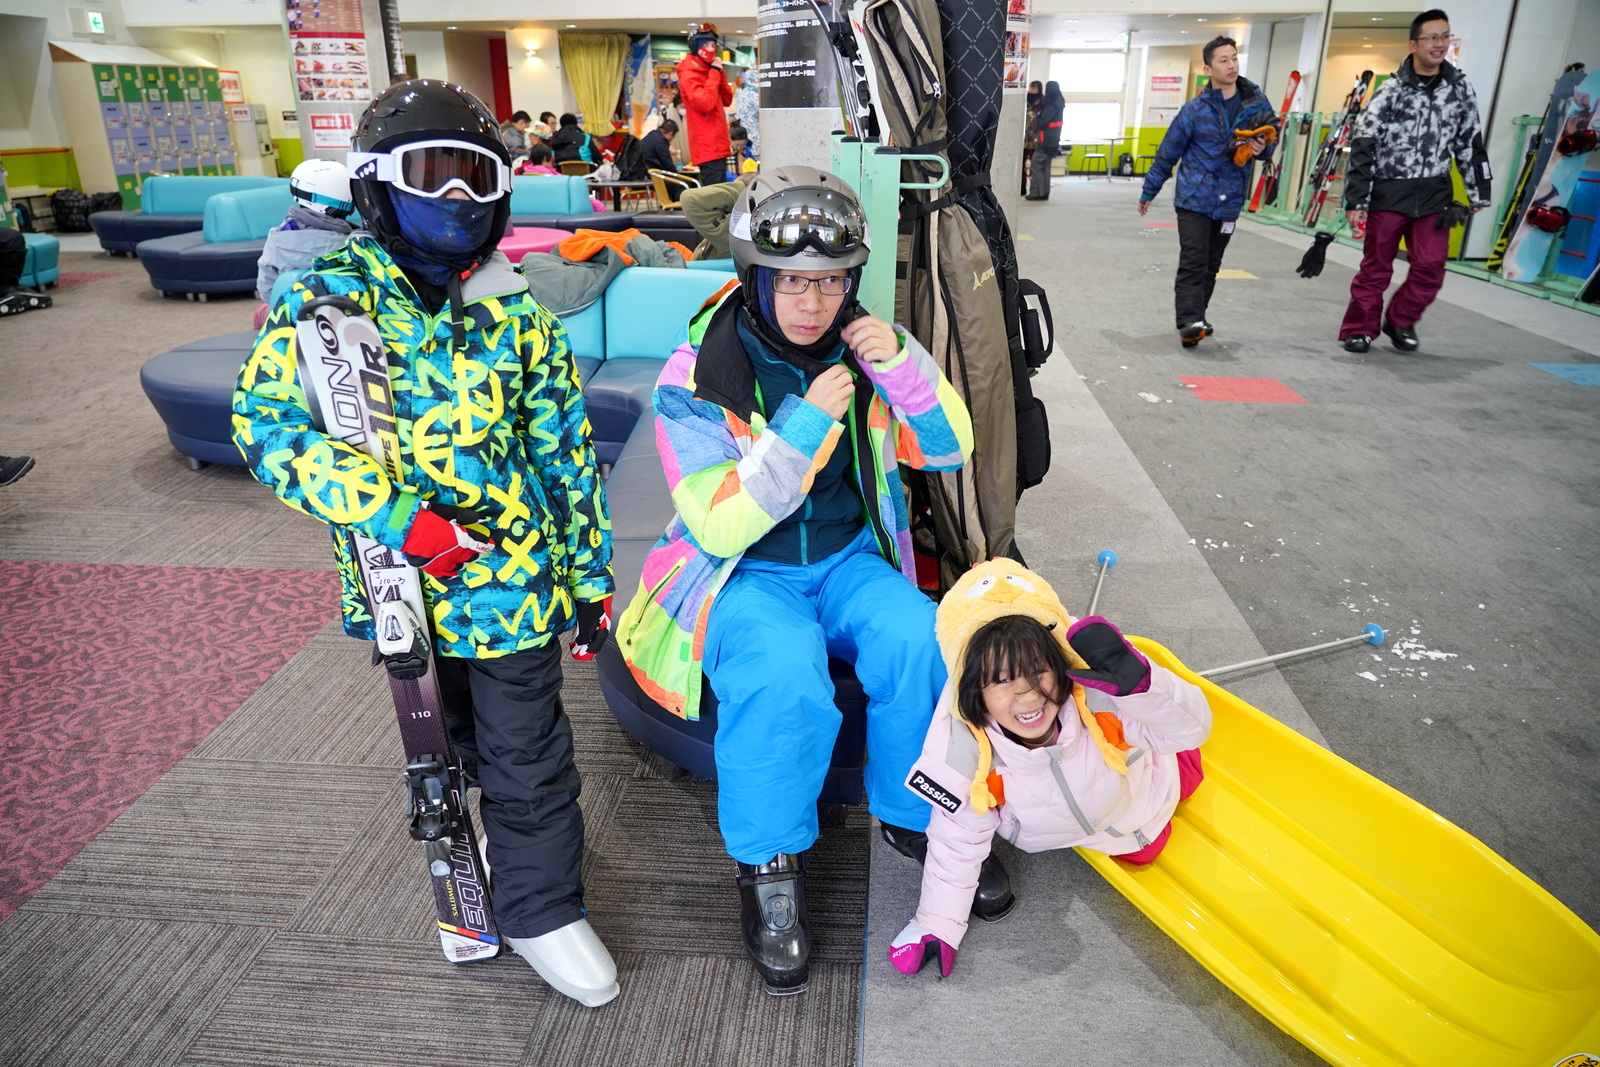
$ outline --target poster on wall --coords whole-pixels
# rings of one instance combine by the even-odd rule
[[[361,0],[285,0],[292,69],[295,79],[297,99],[303,102],[330,101],[364,102],[372,99],[372,86]]]
[[[839,106],[836,74],[831,61],[832,50],[811,0],[763,0],[757,11],[758,84],[761,108],[834,108]],[[830,4],[832,0],[815,0],[820,5]],[[819,76],[819,57],[822,63]]]
[[[1185,101],[1185,77],[1179,74],[1153,74],[1149,76],[1145,94],[1144,126],[1161,127],[1169,126]]]
[[[1003,90],[1026,90],[1028,79],[1029,54],[1031,31],[1031,0],[1007,0],[1003,55],[1004,74]]]
[[[627,89],[626,93],[629,105],[631,133],[637,137],[642,137],[647,117],[657,109],[657,94],[655,90],[655,71],[651,61],[651,39],[648,35],[632,41],[626,65]]]
[[[309,123],[312,131],[312,146],[317,149],[349,149],[354,133],[356,117],[348,113],[312,113],[308,114]]]

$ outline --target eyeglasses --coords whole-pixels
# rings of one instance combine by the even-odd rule
[[[1414,39],[1420,43],[1427,44],[1445,43],[1451,39],[1451,35],[1447,33],[1442,34],[1433,34],[1421,36]]]
[[[477,202],[486,203],[504,196],[512,186],[510,168],[493,153],[477,145],[447,140],[409,142],[387,152],[348,152],[347,163],[352,178],[389,182],[407,193],[430,198],[439,197],[458,187]]]
[[[751,240],[761,252],[791,257],[809,246],[827,257],[838,257],[854,251],[866,243],[866,221],[859,208],[849,200],[833,192],[814,188],[788,190],[769,199],[753,210],[750,218]]]
[[[789,274],[778,274],[773,277],[773,288],[775,292],[787,295],[802,295],[815,283],[820,294],[828,296],[841,296],[847,294],[851,288],[852,278],[847,275],[831,275],[820,278],[810,278]]]

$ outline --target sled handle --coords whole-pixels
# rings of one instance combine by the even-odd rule
[[[935,180],[927,182],[899,183],[899,188],[903,190],[933,190],[942,187],[949,179],[949,162],[943,155],[935,154],[902,154],[898,158],[903,162],[933,162],[939,165],[940,172],[939,177]]]

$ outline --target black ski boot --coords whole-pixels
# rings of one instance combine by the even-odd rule
[[[1343,347],[1346,351],[1354,353],[1365,353],[1369,351],[1371,339],[1365,335],[1354,335],[1343,340]]]
[[[1385,335],[1389,337],[1396,350],[1403,352],[1415,352],[1419,346],[1419,341],[1414,329],[1395,326],[1392,322],[1385,320],[1382,328]]]
[[[805,898],[803,856],[779,853],[770,863],[755,865],[738,863],[742,932],[746,948],[771,995],[782,996],[805,992],[809,982],[809,922]]]
[[[1198,321],[1179,328],[1181,344],[1185,348],[1193,348],[1211,332],[1208,324],[1203,321]]]
[[[1010,885],[1009,876],[999,858],[991,851],[980,869],[979,879],[972,906],[972,913],[985,922],[998,922],[1011,912],[1016,902]],[[883,839],[895,850],[921,864],[926,864],[927,838],[925,833],[885,823],[880,823]]]
[[[50,308],[53,303],[53,298],[38,291],[19,287],[0,288],[0,315],[15,314],[30,310]]]

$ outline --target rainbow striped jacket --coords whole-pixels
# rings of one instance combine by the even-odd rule
[[[864,505],[864,521],[873,529],[881,554],[915,580],[907,505],[898,465],[925,470],[959,470],[971,456],[973,439],[970,415],[925,348],[903,331],[901,353],[892,360],[852,368],[869,382],[841,423],[797,395],[787,396],[769,421],[762,414],[753,367],[737,335],[735,321],[743,300],[732,282],[693,317],[688,340],[669,358],[653,393],[658,450],[677,513],[646,559],[637,593],[617,624],[618,645],[638,685],[656,702],[687,720],[699,718],[704,637],[714,598],[746,550],[801,504],[835,447],[852,448],[853,469]]]

